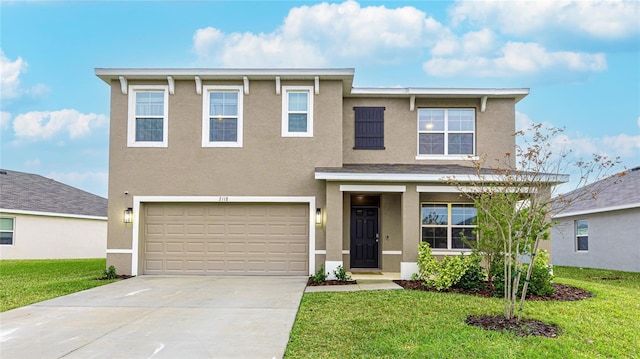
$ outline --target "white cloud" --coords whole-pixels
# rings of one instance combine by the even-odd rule
[[[5,111],[0,111],[0,129],[4,130],[8,129],[11,121],[11,117],[12,117],[10,113]]]
[[[637,120],[637,124],[640,129],[640,115]]]
[[[27,63],[23,61],[20,56],[16,60],[12,61],[4,55],[2,49],[0,49],[0,99],[11,99],[19,97],[22,91],[20,88],[20,74],[25,71],[27,67]]]
[[[464,0],[456,3],[451,12],[453,23],[457,24],[466,21],[476,24],[492,26],[504,33],[516,35],[528,35],[543,32],[555,33],[562,31],[584,34],[591,37],[603,39],[618,39],[633,36],[637,36],[640,32],[638,21],[640,17],[640,2],[616,0],[610,1],[593,1],[549,0],[527,1],[480,1]]]
[[[89,134],[93,128],[104,126],[109,120],[105,115],[92,113],[84,114],[74,109],[65,109],[57,111],[36,111],[18,115],[13,122],[13,127],[16,137],[20,138],[35,139],[48,139],[56,135],[61,132],[67,132],[70,138],[72,139]]]
[[[84,190],[101,196],[106,197],[108,184],[108,172],[100,172],[89,171],[85,172],[51,172],[45,176],[55,180]]]
[[[28,64],[20,57],[12,61],[7,57],[5,55],[1,48],[0,51],[0,100],[10,100],[15,99],[25,94],[34,97],[42,97],[50,92],[49,88],[43,84],[38,84],[30,88],[25,89],[21,87],[20,75],[27,71]]]
[[[578,133],[570,133],[566,130],[559,133],[554,137],[550,139],[551,151],[556,154],[563,153],[570,153],[569,161],[575,161],[578,159],[582,159],[586,160],[591,159],[594,154],[605,156],[612,159],[619,157],[623,163],[629,166],[636,166],[638,158],[640,158],[640,135],[629,135],[624,133],[615,135],[605,135],[601,137],[593,137]],[[525,131],[535,125],[527,114],[516,111],[516,130],[525,132],[525,136],[518,141],[520,147],[524,145],[523,140],[526,139],[532,142],[532,133]],[[554,128],[557,127],[548,122],[542,122],[542,128]]]
[[[237,67],[246,66],[274,67],[293,66],[325,66],[332,61],[357,59],[380,63],[387,63],[401,60],[406,56],[418,56],[426,43],[434,43],[434,34],[444,31],[442,25],[414,7],[405,7],[390,9],[383,6],[375,6],[361,7],[356,1],[347,1],[340,4],[321,3],[311,6],[293,7],[281,26],[269,33],[234,33],[226,34],[213,27],[198,29],[193,35],[193,48],[200,61],[215,61],[220,65]]]
[[[633,136],[625,134],[620,134],[613,136],[604,136],[602,139],[602,143],[614,150],[613,153],[618,156],[631,156],[636,152],[636,161],[640,156],[640,135]]]
[[[459,57],[434,57],[423,64],[424,71],[433,76],[446,77],[462,75],[481,77],[495,76],[500,77],[508,77],[522,75],[532,75],[544,71],[557,71],[596,72],[606,70],[607,66],[605,55],[600,53],[594,54],[562,51],[550,52],[540,45],[535,43],[507,42],[500,50],[496,57],[490,57],[474,56],[473,52],[468,55],[463,51]],[[463,41],[457,46],[464,46]]]

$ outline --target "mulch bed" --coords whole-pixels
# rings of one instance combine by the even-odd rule
[[[117,275],[117,279],[128,279],[134,277],[131,275]],[[103,277],[97,278],[94,280],[111,280],[105,276]]]
[[[518,322],[516,319],[508,320],[501,315],[494,316],[486,315],[480,316],[469,316],[465,322],[469,325],[481,327],[487,330],[504,331],[508,331],[520,336],[528,336],[530,335],[554,338],[559,334],[559,328],[555,325],[542,322],[538,320],[528,319],[522,319]],[[582,289],[558,283],[552,283],[555,290],[553,294],[546,296],[540,296],[529,293],[527,295],[527,300],[544,301],[573,301],[586,299],[592,297],[592,293]],[[442,292],[458,293],[486,297],[495,297],[488,285],[484,285],[483,288],[476,290],[468,290],[453,288]],[[394,280],[395,283],[403,287],[404,289],[430,291],[437,292],[436,289],[423,286],[421,282],[416,280]]]
[[[338,285],[342,285],[357,284],[356,280],[343,281],[335,280],[326,280],[323,282],[314,282],[312,278],[310,277],[307,282],[307,286],[319,286]]]
[[[548,301],[573,301],[586,299],[592,297],[592,293],[582,289],[558,283],[553,283],[554,293],[547,296],[539,296],[531,293],[527,293],[527,300]],[[468,290],[456,288],[452,288],[441,292],[458,293],[486,297],[496,297],[487,284],[483,288],[476,290]],[[415,280],[394,280],[393,282],[401,286],[405,289],[429,291],[438,292],[435,288],[426,287],[422,285],[422,282]]]
[[[486,330],[503,331],[507,331],[515,334],[519,336],[541,336],[551,338],[555,338],[559,333],[559,328],[552,324],[547,324],[541,321],[532,319],[522,319],[519,321],[515,318],[508,320],[502,315],[490,316],[484,315],[482,316],[469,316],[465,321],[466,324],[480,327]]]

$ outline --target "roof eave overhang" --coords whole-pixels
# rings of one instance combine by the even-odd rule
[[[315,179],[319,180],[334,181],[350,181],[391,182],[444,182],[453,181],[461,183],[477,183],[481,182],[488,183],[502,183],[514,180],[501,175],[484,175],[454,174],[429,174],[407,173],[365,173],[343,172],[329,172],[315,171]],[[535,178],[536,182],[545,183],[549,185],[555,185],[561,183],[568,182],[569,179],[567,175],[547,175],[540,178]],[[522,182],[527,182],[525,178],[521,178]]]
[[[175,80],[193,80],[196,76],[203,80],[242,80],[246,77],[250,80],[274,80],[278,77],[282,80],[315,80],[316,76],[323,80],[335,80],[342,81],[344,89],[351,90],[355,70],[351,68],[241,68],[128,68],[95,68],[95,75],[108,84],[122,76],[128,80],[166,80],[169,75]]]
[[[414,96],[417,98],[480,98],[484,97],[493,98],[514,98],[516,103],[528,95],[530,91],[528,88],[353,88],[349,94],[345,94],[345,97],[381,97],[410,98]]]

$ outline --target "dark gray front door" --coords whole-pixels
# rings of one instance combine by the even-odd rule
[[[350,266],[353,268],[378,268],[379,231],[378,226],[378,207],[352,207],[351,212],[351,243],[350,250],[351,262]]]

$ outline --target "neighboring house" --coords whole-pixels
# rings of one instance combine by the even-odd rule
[[[571,203],[560,212],[554,213],[553,218],[557,223],[552,230],[552,261],[553,265],[609,269],[625,271],[640,272],[640,166],[633,169],[586,186],[564,195],[567,198],[582,198]],[[593,192],[597,193],[594,199]]]
[[[106,251],[107,217],[107,199],[78,189],[39,175],[7,170],[0,170],[0,259],[51,259],[74,258],[104,258]]]
[[[257,275],[309,275],[322,265],[330,272],[341,265],[348,270],[395,272],[404,279],[417,271],[418,242],[429,241],[436,255],[451,255],[470,251],[461,238],[463,234],[472,240],[476,208],[442,179],[452,175],[466,182],[475,178],[471,160],[485,154],[490,160],[515,151],[515,104],[529,93],[529,89],[459,88],[353,88],[354,69],[98,69],[96,75],[111,86],[109,213],[107,262],[125,274]]]

